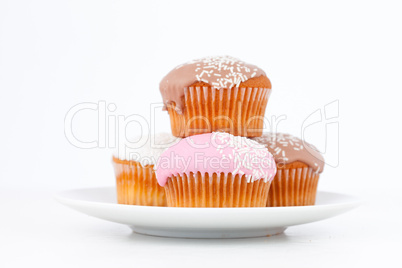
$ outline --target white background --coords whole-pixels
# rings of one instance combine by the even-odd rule
[[[143,267],[160,265],[179,267],[183,265],[194,267],[223,263],[234,267],[248,265],[284,267],[347,267],[373,264],[385,266],[400,261],[398,257],[402,236],[401,202],[402,178],[399,170],[401,143],[401,114],[402,67],[401,6],[397,1],[178,1],[1,1],[0,6],[0,153],[0,267],[20,267],[37,264],[43,267],[87,267],[136,266]],[[192,240],[159,238],[132,234],[128,228],[85,216],[59,205],[51,197],[60,190],[88,187],[109,186],[115,184],[110,155],[115,148],[79,149],[70,144],[64,134],[64,118],[71,107],[82,102],[115,104],[117,109],[107,114],[112,116],[139,114],[150,120],[150,103],[161,103],[158,85],[162,77],[175,66],[192,59],[210,55],[230,55],[257,65],[265,70],[273,85],[266,117],[286,115],[287,119],[279,123],[278,130],[300,136],[302,123],[312,113],[335,101],[339,104],[339,117],[332,120],[339,123],[339,136],[325,141],[325,122],[312,128],[306,139],[325,152],[332,166],[326,166],[319,185],[320,189],[359,196],[367,202],[357,210],[330,220],[291,228],[284,235],[268,238],[225,240]],[[74,133],[82,140],[95,140],[98,134],[97,113],[88,111],[76,116],[73,126]],[[159,110],[156,114],[155,123],[158,131],[169,131],[168,114]],[[332,145],[339,142],[339,151]],[[130,130],[137,131],[135,124]]]

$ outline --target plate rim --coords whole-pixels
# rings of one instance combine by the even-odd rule
[[[116,199],[112,204],[110,199],[111,191],[115,191],[115,187],[92,187],[90,188],[72,189],[59,192],[53,196],[57,201],[69,208],[87,215],[100,219],[129,226],[135,232],[143,234],[168,237],[191,238],[237,238],[269,236],[281,233],[289,227],[311,223],[328,219],[352,210],[362,204],[362,200],[352,195],[323,191],[318,191],[318,193],[330,195],[335,199],[326,204],[305,206],[273,207],[208,208],[190,207],[167,207],[118,204]],[[85,191],[92,191],[99,195],[93,200],[85,200]],[[101,191],[110,198],[105,201],[97,199],[100,195],[95,191]],[[336,197],[342,199],[337,201]]]
[[[357,196],[335,192],[327,191],[317,191],[317,193],[326,194],[331,194],[340,195],[350,199],[350,201],[338,202],[334,204],[324,204],[301,206],[272,207],[205,207],[172,207],[152,206],[134,205],[122,204],[106,202],[92,201],[80,199],[75,199],[63,196],[69,192],[80,191],[96,190],[107,189],[111,190],[115,187],[111,186],[105,186],[103,187],[92,187],[78,188],[59,191],[57,193],[53,194],[53,198],[63,205],[68,205],[65,203],[76,203],[92,205],[109,206],[115,206],[129,208],[145,209],[160,210],[192,210],[196,209],[197,211],[206,210],[204,211],[212,210],[210,211],[221,210],[243,210],[247,209],[256,210],[289,210],[296,209],[300,210],[304,209],[310,209],[313,207],[322,207],[322,208],[335,206],[336,205],[350,205],[354,207],[357,207],[365,203],[363,199]]]

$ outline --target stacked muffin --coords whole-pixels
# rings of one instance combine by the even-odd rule
[[[314,204],[318,178],[324,163],[320,154],[316,151],[311,155],[306,143],[294,137],[287,135],[278,136],[271,133],[262,133],[265,112],[271,89],[271,82],[262,69],[234,58],[226,57],[210,57],[192,61],[178,66],[165,76],[159,84],[165,110],[169,112],[172,134],[171,138],[160,137],[161,140],[179,137],[174,145],[168,144],[158,152],[158,157],[149,165],[143,165],[134,160],[114,157],[114,161],[118,191],[118,202],[124,204],[168,206],[175,207],[254,207],[277,206],[310,205]]]
[[[179,137],[183,137],[216,131],[223,131],[237,136],[252,137],[258,137],[262,135],[263,121],[266,107],[271,90],[271,83],[263,70],[254,65],[248,64],[231,57],[210,57],[194,61],[178,66],[165,76],[160,83],[160,89],[165,107],[169,114],[171,123],[172,135]]]

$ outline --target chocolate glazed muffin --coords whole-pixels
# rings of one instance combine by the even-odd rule
[[[265,111],[271,89],[271,83],[263,70],[258,67],[228,56],[222,57],[209,57],[192,61],[178,66],[166,75],[160,83],[160,91],[163,97],[164,109],[168,111],[171,123],[172,135],[179,137],[183,137],[216,131],[227,132],[236,136],[255,137],[261,136]]]
[[[268,197],[267,207],[290,206],[297,206],[314,205],[316,197],[318,181],[324,167],[324,158],[315,147],[300,139],[289,134],[277,133],[265,133],[260,137],[253,139],[266,147],[274,157],[277,165],[277,172],[275,177],[272,182]]]

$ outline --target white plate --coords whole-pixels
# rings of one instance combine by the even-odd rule
[[[114,187],[107,188],[94,188],[64,191],[55,197],[59,202],[83,213],[106,220],[128,225],[137,233],[159,236],[194,238],[234,238],[267,236],[282,233],[287,227],[326,219],[348,211],[358,206],[360,202],[357,198],[341,194],[326,192],[318,192],[316,206],[285,207],[263,208],[177,208],[144,206],[122,205],[116,203],[116,191]]]

